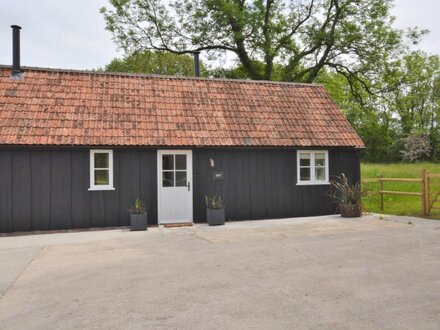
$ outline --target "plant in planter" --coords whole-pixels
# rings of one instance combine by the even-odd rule
[[[362,214],[362,206],[361,201],[362,193],[360,183],[350,184],[349,183],[345,175],[342,173],[341,175],[332,180],[331,185],[335,190],[332,196],[333,196],[338,203],[338,207],[341,213],[341,217],[360,217]]]
[[[147,209],[142,201],[138,198],[137,198],[133,206],[129,208],[130,216],[130,229],[131,231],[140,230],[147,230]]]
[[[205,195],[205,201],[207,209],[207,221],[210,226],[217,225],[224,225],[225,223],[225,210],[223,202],[220,196],[215,195],[211,197]]]

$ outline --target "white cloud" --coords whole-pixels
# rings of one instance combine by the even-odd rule
[[[430,53],[436,54],[440,54],[440,21],[438,17],[440,12],[440,1],[436,0],[395,0],[395,6],[391,13],[396,17],[396,27],[400,29],[405,29],[408,27],[413,27],[417,26],[422,29],[426,29],[431,30],[429,34],[423,38],[420,48]]]

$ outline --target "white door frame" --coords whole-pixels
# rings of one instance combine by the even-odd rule
[[[164,224],[161,221],[161,203],[162,203],[161,199],[162,175],[162,154],[183,154],[187,155],[187,180],[189,184],[190,188],[190,197],[188,202],[189,212],[189,217],[188,222],[193,222],[193,171],[192,150],[182,149],[161,149],[157,151],[157,183],[158,215],[158,224]]]

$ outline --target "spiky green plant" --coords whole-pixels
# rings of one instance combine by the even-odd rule
[[[142,214],[147,212],[147,209],[144,203],[138,198],[137,197],[133,206],[129,208],[129,212],[133,214]]]
[[[220,196],[216,195],[210,197],[207,195],[205,195],[205,199],[206,207],[212,209],[219,209],[224,208],[224,205],[222,200]]]
[[[332,180],[331,184],[335,191],[333,192],[332,197],[336,199],[339,203],[345,205],[352,204],[361,204],[361,198],[363,194],[361,190],[360,182],[353,184],[349,184],[348,180],[343,172],[341,175]]]

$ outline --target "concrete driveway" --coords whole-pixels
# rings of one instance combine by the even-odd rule
[[[345,219],[335,216],[324,217],[229,223],[223,227],[198,226],[172,229],[153,228],[146,232],[132,232],[116,230],[0,238],[0,329],[142,328],[233,329],[242,328],[281,329],[440,329],[440,221],[423,220],[408,218],[367,216],[361,219]]]

